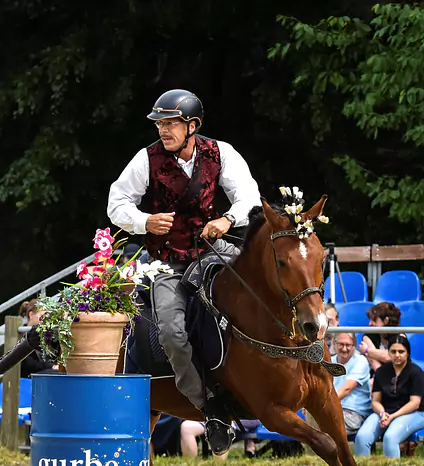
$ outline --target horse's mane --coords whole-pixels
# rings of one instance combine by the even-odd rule
[[[248,215],[249,223],[245,235],[244,234],[243,248],[246,249],[248,248],[250,243],[257,232],[260,228],[265,222],[265,218],[262,206],[254,206],[250,211]],[[282,204],[277,202],[270,205],[274,211],[280,215],[287,215]]]

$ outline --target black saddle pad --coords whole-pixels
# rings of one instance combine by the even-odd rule
[[[188,269],[182,280],[189,279],[191,283],[188,287],[190,296],[186,313],[186,329],[190,343],[193,348],[193,363],[200,372],[202,367],[213,372],[223,364],[225,357],[225,330],[219,327],[217,319],[207,311],[202,303],[195,293],[197,288],[202,282],[202,273],[209,267],[208,274],[211,281],[223,266],[220,259],[216,256],[208,255],[201,273],[196,265]],[[151,304],[149,291],[141,288],[137,289],[138,295],[137,300],[143,304],[143,319],[136,323],[134,335],[129,338],[127,345],[127,352],[126,371],[148,373],[154,376],[172,375],[173,372],[163,349],[159,342],[157,330]]]

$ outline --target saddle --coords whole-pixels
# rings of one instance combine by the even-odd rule
[[[193,363],[200,374],[204,368],[209,371],[213,371],[224,365],[227,345],[231,331],[231,327],[228,317],[222,314],[212,315],[205,307],[198,296],[199,290],[206,291],[211,297],[215,275],[225,266],[217,255],[211,253],[205,255],[201,258],[200,265],[196,260],[187,268],[181,280],[181,284],[187,289],[189,296],[186,314],[186,329],[189,341],[193,349]],[[149,290],[139,286],[136,290],[138,303],[143,304],[142,313],[142,319],[136,323],[134,335],[129,338],[127,345],[126,372],[137,372],[148,373],[155,377],[173,375],[173,372],[166,355],[158,340],[158,331],[155,321],[155,316],[152,308]],[[226,254],[220,254],[228,263],[233,256]]]

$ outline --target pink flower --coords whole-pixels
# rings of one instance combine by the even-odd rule
[[[91,284],[92,288],[97,289],[101,288],[104,283],[105,285],[105,281],[102,278],[98,277],[94,277],[92,280]]]
[[[93,240],[95,244],[94,243],[94,248],[99,249],[103,251],[110,249],[111,249],[111,246],[115,240],[110,234],[110,229],[109,227],[104,230],[98,229],[97,228],[95,237]]]
[[[95,272],[99,272],[101,273],[105,272],[105,268],[101,266],[95,266],[94,268],[93,266],[93,270],[94,274]]]
[[[102,237],[104,238],[100,238],[96,245],[99,250],[100,248],[100,251],[106,251],[110,249],[111,249],[111,244],[110,240],[106,237]]]
[[[87,278],[87,276],[89,276],[87,265],[84,261],[81,261],[77,268],[77,275],[79,279]]]
[[[85,279],[81,284],[82,287],[87,288],[87,289],[91,287],[92,281],[93,279],[90,277],[89,277]]]
[[[111,255],[112,255],[112,249],[111,249],[107,251],[101,251],[97,252],[94,254],[95,258],[95,260],[93,260],[93,263],[96,264],[102,263],[109,260]]]
[[[115,265],[115,261],[112,257],[110,260],[109,258],[106,262],[106,268],[109,268],[114,266]]]

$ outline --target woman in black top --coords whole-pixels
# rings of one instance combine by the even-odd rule
[[[371,376],[383,363],[391,361],[388,352],[388,339],[389,335],[385,334],[365,334],[359,347],[359,351],[367,358],[371,368]],[[378,327],[389,326],[399,326],[401,313],[400,309],[396,307],[393,303],[386,302],[382,302],[370,308],[367,312],[370,321],[369,325]]]
[[[404,335],[394,335],[388,339],[388,350],[391,361],[383,364],[375,373],[373,389],[372,406],[374,413],[369,416],[361,427],[357,434],[355,442],[355,456],[370,456],[371,445],[383,434],[383,451],[386,457],[400,457],[400,451],[399,444],[405,440],[413,433],[424,428],[424,375],[420,367],[410,361],[410,343]]]

